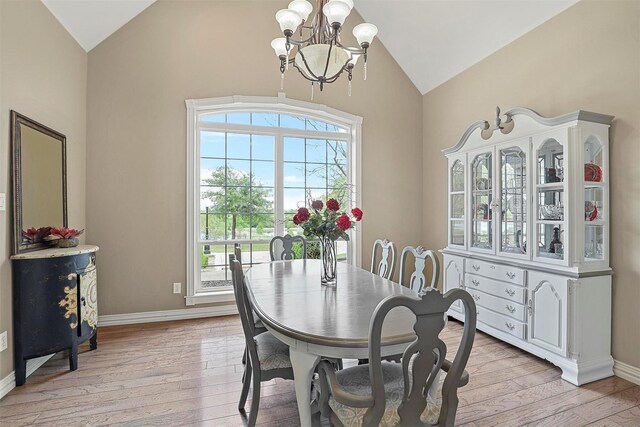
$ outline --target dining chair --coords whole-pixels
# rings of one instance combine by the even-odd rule
[[[427,257],[431,260],[432,272],[429,287],[436,289],[440,272],[440,267],[438,259],[433,251],[424,249],[421,245],[416,248],[407,245],[402,252],[400,260],[399,284],[403,286],[408,287],[417,292],[421,292],[427,283],[425,274],[426,264]],[[409,255],[413,255],[414,263],[413,270],[407,282],[406,277],[406,265]]]
[[[293,371],[289,355],[289,346],[280,341],[268,331],[256,334],[253,313],[248,300],[244,283],[244,273],[241,265],[234,254],[229,254],[229,264],[232,274],[232,279],[235,298],[245,338],[246,345],[247,359],[242,380],[243,384],[238,407],[239,411],[244,413],[245,406],[250,386],[253,388],[251,405],[248,420],[248,427],[255,426],[259,406],[261,382],[277,378],[294,380]]]
[[[393,274],[396,253],[395,246],[392,242],[386,239],[383,240],[379,239],[374,242],[372,253],[371,268],[371,272],[389,280]],[[380,260],[376,263],[378,248],[380,251]]]
[[[369,328],[369,364],[355,366],[336,372],[331,364],[321,361],[319,365],[319,406],[323,414],[328,417],[334,426],[411,426],[434,425],[444,427],[453,427],[458,405],[457,389],[469,383],[469,376],[465,369],[474,341],[476,322],[476,309],[474,301],[466,290],[454,289],[443,295],[435,288],[427,287],[417,296],[398,295],[386,297],[375,309]],[[404,351],[401,364],[381,361],[381,333],[384,320],[389,311],[396,307],[407,307],[415,316],[414,329],[417,337]],[[452,362],[446,359],[447,346],[438,336],[445,326],[444,314],[456,300],[461,300],[465,308],[465,319],[463,335]],[[441,405],[434,395],[428,392],[437,381],[440,369],[446,373],[441,390]]]
[[[269,247],[271,261],[282,260],[292,260],[297,258],[293,248],[293,244],[298,241],[302,246],[302,259],[307,259],[307,243],[305,238],[301,236],[292,236],[287,234],[283,236],[276,236],[271,239]]]
[[[258,319],[256,314],[252,310],[254,321],[254,328],[255,334],[258,334],[267,331],[267,330],[262,323],[260,319]],[[242,256],[241,247],[239,243],[234,243],[234,252],[235,258],[240,264],[242,269]],[[247,354],[247,349],[245,346],[245,350],[243,354],[242,360],[242,364],[246,364]],[[232,265],[229,265],[230,270]]]

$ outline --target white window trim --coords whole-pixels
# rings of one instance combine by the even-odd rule
[[[196,281],[199,277],[200,266],[194,250],[198,237],[198,223],[194,220],[199,209],[198,181],[197,166],[199,162],[196,139],[198,127],[197,118],[199,114],[206,112],[214,113],[220,110],[238,112],[260,110],[283,114],[301,115],[333,123],[349,129],[351,136],[350,153],[356,153],[349,157],[350,169],[355,172],[354,199],[357,206],[361,206],[362,183],[361,147],[362,117],[343,112],[324,105],[297,100],[287,99],[284,93],[279,93],[277,97],[235,96],[201,99],[189,99],[185,101],[187,109],[187,174],[186,178],[187,210],[186,233],[187,286],[186,305],[209,303],[226,303],[234,301],[233,291],[229,290],[196,293]],[[362,259],[362,237],[361,228],[352,234],[354,246],[353,263],[360,268]]]

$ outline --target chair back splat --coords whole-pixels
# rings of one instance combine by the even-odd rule
[[[379,239],[374,242],[372,253],[371,272],[387,279],[391,278],[393,274],[396,253],[394,243],[386,239],[383,240]],[[378,261],[377,254],[378,250],[380,250],[380,258]]]
[[[296,255],[293,249],[294,242],[299,242],[302,247],[302,258],[307,259],[307,243],[305,238],[301,236],[292,236],[287,234],[283,236],[275,236],[270,242],[269,248],[271,261],[282,260],[291,260],[296,259]]]
[[[433,251],[424,249],[422,246],[414,247],[408,246],[403,249],[401,256],[400,263],[399,283],[403,286],[408,287],[417,292],[421,292],[427,284],[427,279],[425,275],[426,265],[427,258],[431,260],[431,280],[428,286],[436,289],[440,272],[440,265],[437,257]],[[406,278],[406,264],[410,253],[414,259],[414,267],[407,283]]]
[[[401,425],[413,426],[422,425],[420,417],[427,404],[423,390],[428,390],[445,362],[446,344],[438,337],[445,325],[444,314],[456,300],[462,300],[465,308],[464,332],[454,359],[449,368],[442,389],[442,403],[438,422],[438,426],[453,426],[458,403],[457,390],[472,348],[475,335],[476,319],[476,311],[475,304],[469,293],[461,289],[454,289],[443,295],[436,289],[430,287],[421,292],[420,297],[400,296],[391,296],[382,301],[376,309],[371,321],[369,343],[370,374],[374,404],[364,416],[363,425],[378,425],[385,409],[385,394],[381,363],[381,335],[384,319],[390,310],[396,307],[406,307],[416,315],[416,322],[414,328],[416,335],[415,341],[408,346],[402,357],[402,366],[404,381],[404,395],[398,410]]]

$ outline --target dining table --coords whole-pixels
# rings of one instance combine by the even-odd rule
[[[312,259],[279,261],[254,265],[246,271],[245,281],[249,300],[255,313],[269,331],[277,338],[289,346],[291,363],[294,374],[294,384],[301,426],[306,427],[312,425],[311,402],[311,386],[314,370],[321,358],[364,359],[369,357],[368,343],[370,322],[375,309],[382,300],[393,295],[418,295],[414,291],[363,269],[347,263],[338,263],[336,286],[325,286],[320,283],[321,261]],[[396,307],[389,312],[383,325],[381,356],[400,355],[415,338],[413,327],[416,316],[405,307]]]

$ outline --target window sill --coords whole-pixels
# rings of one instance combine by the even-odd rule
[[[235,302],[235,297],[232,289],[227,290],[205,293],[201,293],[194,295],[189,296],[185,296],[186,304],[187,306],[191,306],[199,304],[222,303]]]

